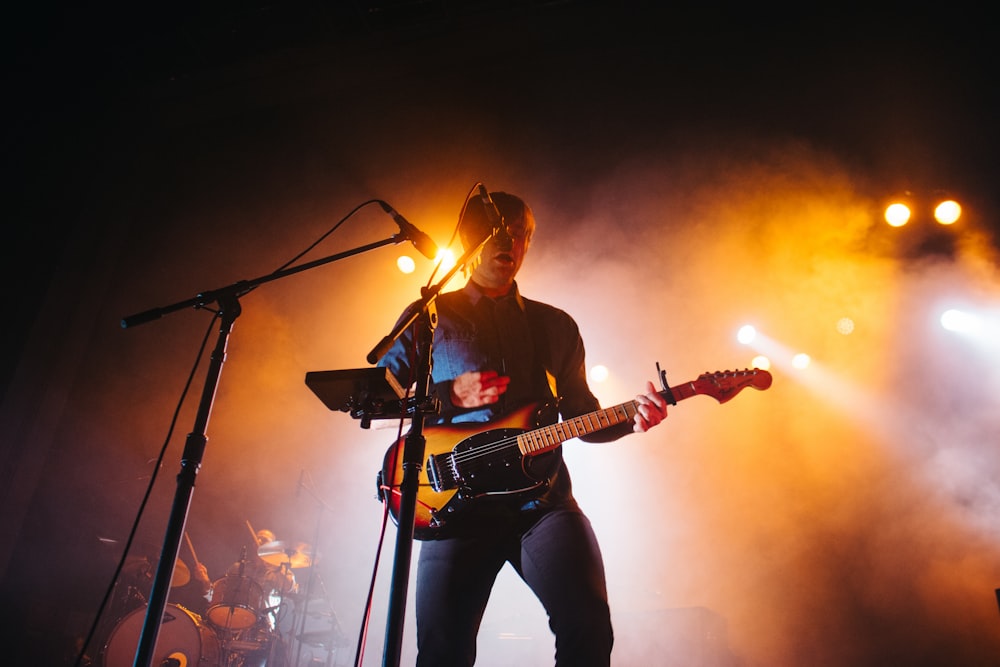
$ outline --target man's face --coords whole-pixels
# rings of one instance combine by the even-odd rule
[[[505,291],[511,286],[527,252],[535,226],[535,222],[529,210],[524,219],[508,223],[508,233],[513,241],[509,248],[503,248],[496,238],[490,239],[483,248],[481,255],[482,260],[473,272],[472,277],[476,283],[490,290]]]

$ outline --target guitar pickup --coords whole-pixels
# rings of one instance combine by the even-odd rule
[[[435,492],[440,492],[458,487],[460,483],[460,478],[456,467],[453,451],[440,456],[433,454],[428,456],[426,468],[428,479]]]

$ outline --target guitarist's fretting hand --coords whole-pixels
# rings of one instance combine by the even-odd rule
[[[467,372],[458,376],[452,381],[451,394],[452,404],[457,407],[464,408],[471,408],[496,403],[502,394],[506,392],[511,377],[499,375],[496,371],[489,370],[480,372]]]
[[[661,422],[667,415],[667,402],[655,389],[651,381],[646,382],[646,393],[638,395],[635,400],[637,407],[637,412],[634,418],[633,431],[639,433],[647,431]]]

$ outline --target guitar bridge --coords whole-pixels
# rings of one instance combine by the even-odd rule
[[[428,479],[435,492],[440,492],[459,487],[460,479],[456,466],[453,451],[441,456],[434,454],[428,456],[426,468]]]

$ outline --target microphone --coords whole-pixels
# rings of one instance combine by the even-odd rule
[[[513,240],[508,233],[506,225],[495,203],[489,193],[487,188],[483,184],[479,184],[478,188],[481,200],[492,227],[492,236],[498,248],[502,251],[510,251],[513,246]]]
[[[399,227],[404,238],[410,241],[419,252],[427,258],[432,260],[436,259],[438,252],[438,246],[428,235],[420,230],[407,220],[386,202],[381,200],[377,200],[385,212],[392,216]]]

